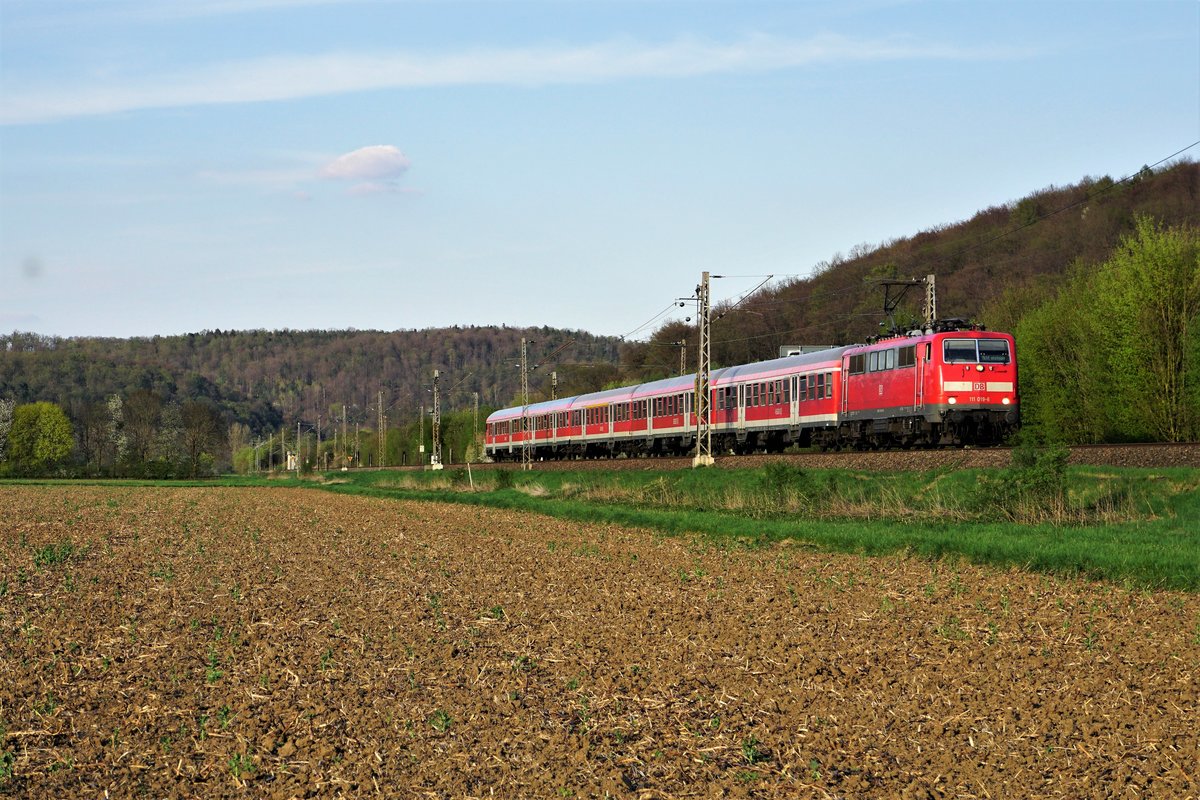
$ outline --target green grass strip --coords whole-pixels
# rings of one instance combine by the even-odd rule
[[[897,553],[931,559],[964,558],[973,563],[1005,568],[1012,567],[1064,577],[1080,577],[1148,588],[1200,591],[1200,526],[1192,525],[1200,508],[1194,492],[1179,501],[1175,518],[1106,526],[1078,527],[971,522],[967,523],[796,519],[752,519],[723,512],[644,508],[530,496],[514,489],[470,492],[384,488],[354,481],[320,485],[326,491],[363,496],[465,504],[540,514],[582,522],[646,528],[673,535],[700,534],[715,544],[755,546],[787,539],[805,541],[828,551],[876,556]]]

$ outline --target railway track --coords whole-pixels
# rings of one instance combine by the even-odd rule
[[[845,469],[871,471],[922,471],[952,466],[956,468],[1001,468],[1011,465],[1012,448],[969,448],[967,449],[821,452],[776,455],[716,456],[716,468],[747,469],[773,462],[784,462],[811,469]],[[1081,465],[1160,468],[1167,467],[1200,467],[1200,443],[1163,443],[1157,444],[1083,445],[1070,447],[1070,464]],[[625,458],[590,460],[534,461],[534,470],[557,470],[576,471],[630,469],[670,471],[691,467],[691,457],[664,457],[660,458]],[[498,469],[521,470],[521,463],[472,464],[472,469]],[[446,465],[447,469],[461,468],[461,465]]]

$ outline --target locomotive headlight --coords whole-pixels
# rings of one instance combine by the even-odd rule
[[[957,401],[955,397],[949,397],[948,400],[948,404],[952,405],[956,405]]]
[[[984,370],[984,365],[980,364],[976,365],[977,372],[983,372]]]
[[[1011,402],[1010,398],[1006,397],[1001,400],[1003,405],[1009,405]]]

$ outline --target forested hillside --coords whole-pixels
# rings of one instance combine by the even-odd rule
[[[905,238],[876,245],[861,244],[821,265],[814,277],[777,284],[744,300],[731,311],[718,305],[714,310],[712,359],[715,367],[773,357],[784,344],[841,344],[857,342],[881,333],[883,294],[879,279],[936,276],[939,316],[972,318],[994,329],[1013,331],[1026,310],[1050,299],[1074,271],[1093,268],[1107,260],[1123,237],[1134,232],[1138,217],[1146,217],[1169,226],[1200,223],[1200,164],[1182,161],[1157,171],[1146,168],[1129,180],[1117,183],[1110,177],[1088,178],[1073,186],[1046,188],[1022,199],[984,209],[965,221],[937,226]],[[696,327],[673,323],[657,331],[648,342],[626,347],[621,360],[643,374],[654,375],[682,339],[695,346]],[[914,292],[898,313],[898,324],[919,318],[922,296]],[[719,280],[712,289],[715,297],[726,296]]]
[[[472,326],[411,331],[210,331],[182,336],[125,339],[44,337],[24,332],[0,337],[0,396],[22,403],[49,399],[79,416],[84,406],[117,394],[126,397],[138,390],[153,392],[166,401],[208,399],[256,433],[301,420],[314,423],[347,405],[350,422],[374,422],[380,391],[394,420],[416,415],[419,405],[429,403],[433,369],[441,371],[442,402],[448,408],[469,408],[477,391],[483,407],[510,403],[519,391],[520,338],[532,340],[530,363],[571,341],[557,358],[562,362],[611,364],[617,357],[616,341],[579,331]],[[559,371],[564,390],[587,390],[595,380],[611,380],[611,372],[565,368]],[[548,372],[557,365],[548,363],[534,375],[536,388],[548,383]]]

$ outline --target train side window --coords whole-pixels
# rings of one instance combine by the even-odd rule
[[[924,360],[928,363],[931,359],[931,343],[927,342],[926,341],[925,346]]]
[[[982,363],[1005,364],[1009,363],[1009,354],[1008,341],[1001,339],[980,339],[978,342],[979,361]]]
[[[873,372],[878,371],[879,367],[878,361],[879,351],[874,351],[868,354],[868,371]]]
[[[783,394],[782,402],[786,404],[790,402],[790,391],[793,378],[789,378],[784,380],[782,384]]]
[[[911,367],[915,365],[915,346],[907,346],[899,349],[898,358],[898,367],[903,368]]]
[[[815,377],[817,378],[816,385],[816,398],[820,399],[824,397],[825,385],[825,373],[820,373]]]
[[[824,398],[829,399],[833,397],[833,373],[826,373],[825,390]]]
[[[886,364],[885,369],[890,370],[895,369],[896,365],[896,349],[890,349],[886,351]]]

